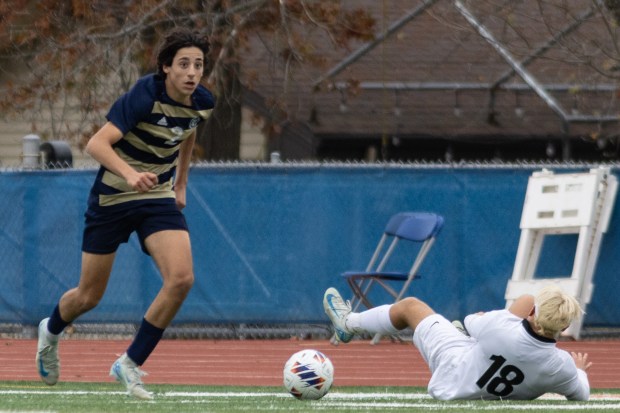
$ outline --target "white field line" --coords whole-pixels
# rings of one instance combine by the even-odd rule
[[[329,402],[325,403],[321,403],[322,407],[345,408],[382,408],[386,409],[391,408],[414,408],[432,410],[457,410],[470,409],[473,411],[498,411],[521,410],[542,410],[559,410],[563,411],[570,410],[610,410],[617,411],[620,407],[620,403],[604,404],[593,404],[585,402],[576,404],[572,403],[544,404],[531,404],[507,405],[503,403],[489,402],[485,405],[460,402],[451,402],[444,404],[432,403],[374,402]]]
[[[428,394],[422,393],[411,393],[363,392],[359,393],[337,392],[332,391],[322,399],[325,400],[376,400],[380,399],[397,400],[433,400]],[[280,397],[287,398],[291,396],[284,391],[280,392],[200,392],[170,392],[156,393],[160,397],[220,398],[270,397]],[[0,390],[0,395],[13,395],[17,394],[30,395],[126,395],[125,391],[87,391],[23,389],[9,389],[5,390]],[[597,393],[591,395],[590,401],[611,401],[620,402],[620,393]],[[565,397],[554,394],[545,394],[537,400],[550,400],[565,401]]]
[[[489,402],[485,404],[475,404],[466,401],[450,402],[426,402],[432,400],[427,394],[419,393],[357,393],[331,392],[319,401],[311,402],[313,407],[319,410],[345,408],[372,409],[391,409],[414,408],[433,410],[441,410],[472,409],[482,411],[528,410],[543,409],[551,411],[558,410],[568,411],[573,410],[609,410],[620,411],[620,394],[593,394],[590,402],[566,402],[564,398],[557,395],[549,394],[540,398],[548,403],[506,404],[502,402]],[[280,392],[165,392],[156,394],[156,401],[167,403],[166,398],[187,398],[181,402],[199,404],[213,402],[213,399],[224,398],[264,398],[268,397],[287,398],[292,397],[284,391]],[[0,390],[0,395],[45,395],[68,396],[93,395],[127,395],[123,391],[62,391],[29,389],[9,390]],[[179,401],[169,400],[178,404]],[[552,404],[548,401],[558,401]]]

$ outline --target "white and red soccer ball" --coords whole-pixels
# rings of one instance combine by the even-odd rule
[[[283,372],[284,380],[284,387],[296,398],[302,400],[318,400],[328,393],[333,383],[334,371],[333,365],[329,358],[319,351],[311,349],[305,349],[292,355],[285,364]]]

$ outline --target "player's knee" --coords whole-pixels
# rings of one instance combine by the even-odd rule
[[[409,310],[409,311],[413,309],[414,310],[424,304],[422,301],[414,297],[407,297],[400,301],[399,304],[402,303],[403,310],[404,309]]]
[[[401,330],[409,326],[410,319],[410,315],[416,311],[415,310],[421,301],[413,297],[408,297],[401,300],[391,307],[390,312],[390,319],[392,323],[397,329]]]
[[[167,288],[174,293],[173,294],[181,297],[185,297],[192,287],[194,282],[194,276],[192,272],[181,272],[168,277]]]
[[[429,315],[434,314],[434,312],[425,302],[414,297],[408,297],[398,302],[393,308],[395,310],[391,316],[393,320],[400,320],[400,323],[415,329],[420,322]]]

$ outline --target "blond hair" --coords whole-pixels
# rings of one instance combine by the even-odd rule
[[[549,336],[558,337],[561,332],[569,326],[572,321],[579,318],[584,313],[577,300],[573,297],[564,293],[557,285],[548,285],[539,291],[535,298],[535,316],[534,320],[536,324],[540,329],[540,333],[545,336]]]

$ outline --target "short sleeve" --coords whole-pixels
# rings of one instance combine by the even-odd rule
[[[201,84],[199,84],[196,90],[192,96],[194,101],[194,105],[196,110],[206,110],[213,109],[215,105],[215,98],[211,92]]]
[[[124,135],[140,122],[148,117],[152,110],[155,101],[156,89],[155,80],[153,75],[149,75],[138,80],[134,86],[126,93],[116,100],[106,116],[107,120],[114,124]]]
[[[496,323],[500,319],[504,319],[507,315],[507,310],[493,310],[495,311],[486,312],[482,314],[472,314],[465,317],[464,324],[466,329],[471,336],[477,338],[486,327],[491,323]]]

